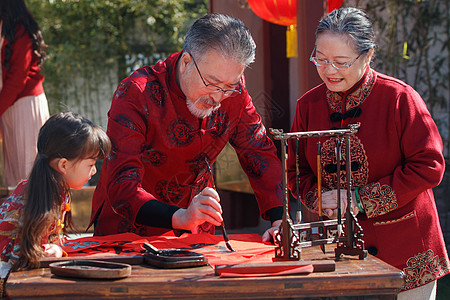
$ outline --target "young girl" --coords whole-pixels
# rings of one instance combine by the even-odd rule
[[[0,274],[3,281],[10,269],[15,270],[35,268],[39,267],[39,259],[46,256],[57,257],[63,256],[63,252],[60,246],[62,241],[61,234],[66,235],[67,229],[72,228],[70,208],[71,203],[69,189],[80,189],[96,172],[95,163],[97,159],[104,159],[108,154],[111,148],[111,143],[105,132],[100,128],[87,119],[75,113],[67,112],[54,115],[44,124],[39,133],[37,146],[38,152],[28,180],[21,181],[14,192],[0,206]]]

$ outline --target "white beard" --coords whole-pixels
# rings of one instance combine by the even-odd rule
[[[191,114],[200,119],[203,119],[208,117],[222,105],[219,102],[218,104],[206,98],[199,98],[194,102],[189,99],[186,99],[187,108],[191,113]],[[195,105],[199,102],[205,102],[205,103],[214,105],[214,106],[208,109],[200,109]]]

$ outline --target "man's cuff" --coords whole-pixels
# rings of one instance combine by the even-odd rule
[[[181,208],[179,207],[161,202],[157,200],[151,200],[142,205],[136,217],[136,223],[143,225],[154,227],[158,227],[163,228],[172,229],[172,217],[175,212]]]
[[[282,219],[283,213],[283,207],[281,206],[277,207],[276,207],[269,209],[270,210],[266,211],[266,215],[270,217],[269,218],[271,223],[271,225],[274,221]]]

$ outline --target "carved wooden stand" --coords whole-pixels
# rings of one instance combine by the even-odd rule
[[[351,190],[352,186],[351,177],[350,136],[354,134],[359,130],[360,123],[350,124],[347,129],[285,133],[281,130],[277,129],[269,129],[276,140],[281,140],[282,186],[284,198],[284,212],[280,229],[275,237],[275,241],[278,245],[275,251],[275,258],[278,260],[301,260],[301,248],[336,243],[335,256],[338,260],[343,254],[347,255],[358,256],[361,260],[367,256],[367,252],[364,248],[363,234],[362,229],[356,218],[351,211],[351,203],[352,199]],[[341,214],[340,205],[338,208],[338,219],[298,224],[294,224],[289,215],[289,194],[287,186],[287,140],[293,138],[299,139],[301,138],[324,137],[331,136],[337,137],[336,153],[337,157],[337,191],[338,203],[340,204],[340,168],[341,152],[340,146],[343,139],[345,139],[346,145],[346,164],[347,188],[347,207],[344,219],[341,219]],[[319,238],[314,239],[312,232],[312,228],[318,228],[322,233]]]

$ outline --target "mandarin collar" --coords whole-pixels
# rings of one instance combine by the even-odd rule
[[[184,100],[186,100],[186,96],[185,96],[177,82],[176,77],[176,71],[178,60],[181,58],[182,52],[177,52],[168,57],[166,61],[167,63],[167,68],[169,76],[169,80],[168,87],[171,92],[178,98]]]
[[[342,113],[349,110],[362,104],[370,93],[373,87],[376,77],[375,71],[368,66],[364,74],[360,80],[353,86],[345,92],[334,92],[327,89],[326,95],[327,101],[331,110],[337,112]]]

